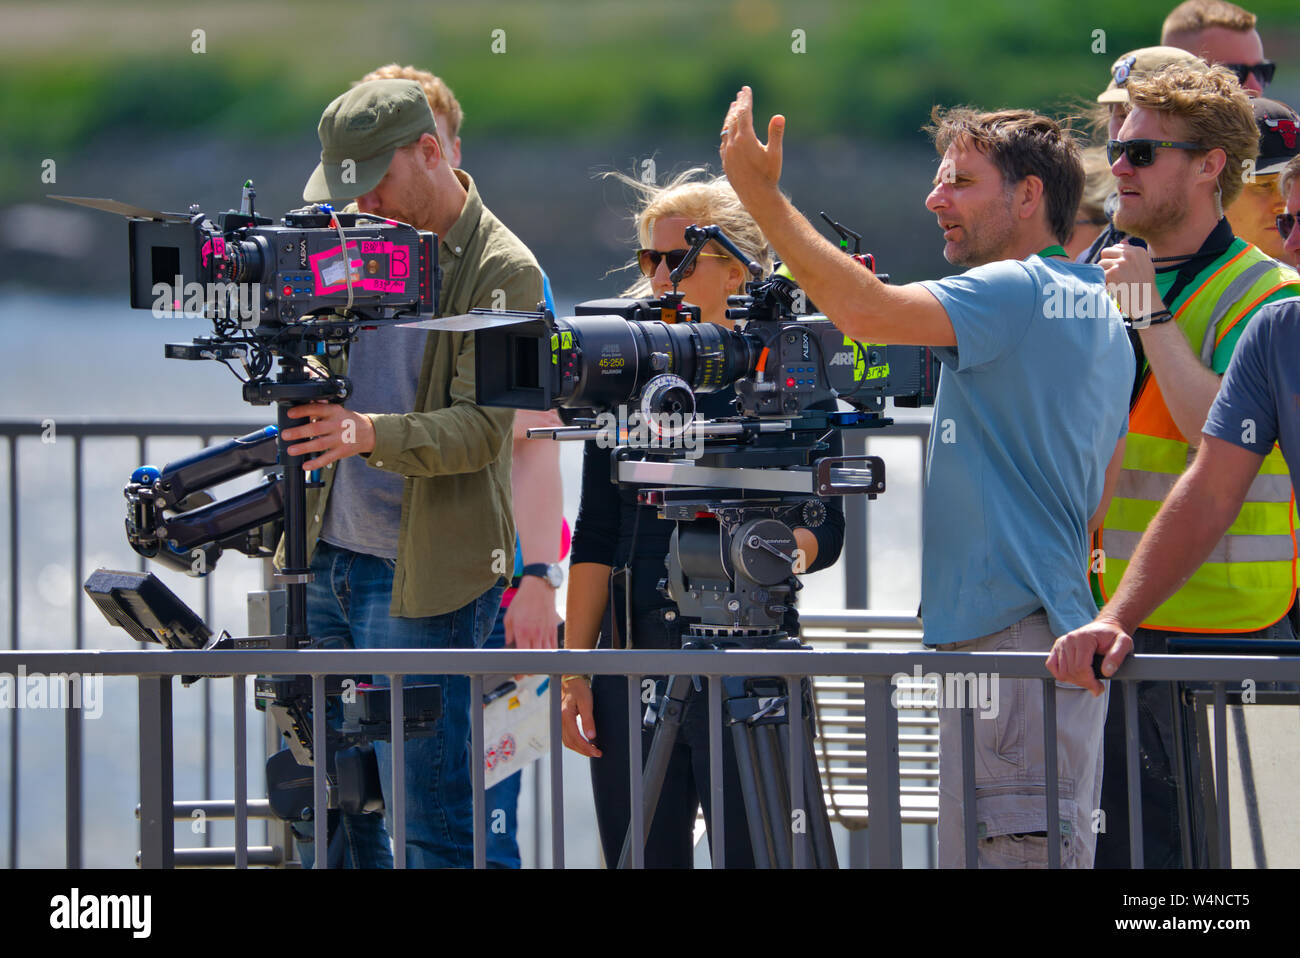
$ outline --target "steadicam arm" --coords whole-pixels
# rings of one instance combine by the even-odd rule
[[[128,502],[126,529],[127,538],[135,552],[193,576],[203,576],[212,569],[223,550],[233,548],[252,557],[271,555],[277,535],[264,535],[264,525],[280,521],[284,507],[281,477],[269,476],[257,487],[218,502],[205,489],[277,464],[277,427],[268,427],[208,448],[161,467],[143,466],[135,470],[123,492]]]

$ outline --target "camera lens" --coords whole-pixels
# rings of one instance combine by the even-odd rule
[[[690,392],[707,393],[721,389],[753,370],[758,351],[746,336],[712,323],[667,323],[660,321],[630,321],[619,316],[578,316],[557,325],[571,333],[575,353],[581,357],[581,371],[564,405],[609,408],[638,396],[655,377],[667,372],[683,381]],[[687,409],[686,400],[669,390],[656,402],[681,405],[681,412],[694,412],[693,399]]]
[[[227,256],[233,265],[232,274],[234,282],[260,282],[263,278],[264,263],[267,261],[258,238],[227,244]]]

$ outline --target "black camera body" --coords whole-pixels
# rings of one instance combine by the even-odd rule
[[[164,315],[197,312],[215,320],[235,321],[239,327],[262,336],[311,316],[346,309],[362,317],[435,313],[439,274],[435,235],[404,224],[355,213],[337,213],[322,206],[287,213],[279,227],[266,217],[231,210],[218,216],[216,223],[193,208],[188,218],[134,219],[129,224],[131,306]]]

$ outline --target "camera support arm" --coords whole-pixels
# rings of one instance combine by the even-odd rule
[[[669,276],[675,289],[709,240],[715,241],[743,264],[755,281],[761,279],[763,272],[761,265],[744,254],[725,234],[717,225],[702,227],[693,225],[685,229],[684,237],[691,245],[686,256],[676,269],[670,272]]]
[[[275,544],[262,535],[262,526],[276,521],[283,510],[283,487],[279,477],[269,477],[265,483],[218,503],[205,489],[277,463],[277,429],[268,427],[200,451],[159,468],[147,465],[136,468],[123,492],[128,503],[126,532],[129,544],[138,553],[193,576],[207,575],[225,548],[235,548],[250,556],[266,556]]]

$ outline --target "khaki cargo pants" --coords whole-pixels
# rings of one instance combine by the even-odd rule
[[[1036,679],[998,679],[995,694],[983,710],[974,702],[976,805],[974,811],[979,867],[1047,867],[1046,787],[1042,682]],[[1096,698],[1077,686],[1056,682],[1061,863],[1064,868],[1092,868],[1094,858],[1102,776],[1102,741],[1109,691]],[[940,759],[940,788],[938,841],[939,867],[965,867],[960,709],[947,702],[939,709]],[[942,651],[1034,651],[1047,655],[1055,639],[1045,613],[1040,610],[996,634],[936,647]],[[992,675],[987,688],[994,690]]]

